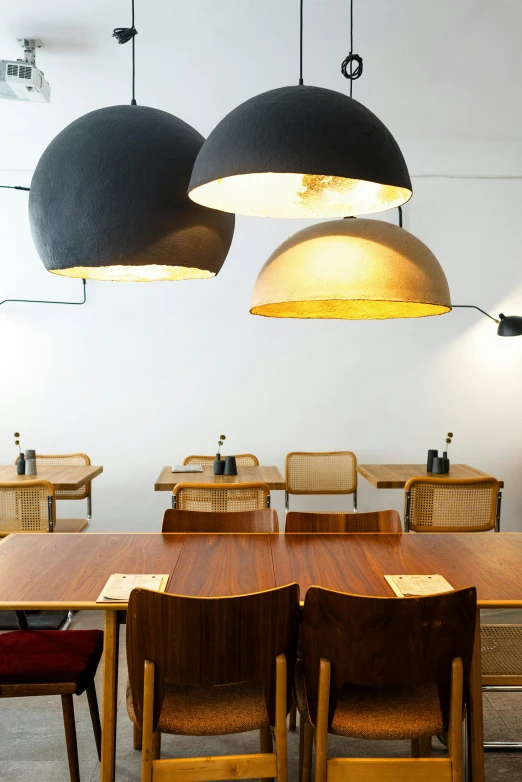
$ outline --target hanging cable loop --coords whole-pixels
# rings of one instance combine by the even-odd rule
[[[341,67],[341,72],[346,79],[354,80],[360,78],[363,72],[363,58],[357,54],[351,53],[343,60]],[[353,69],[353,63],[356,63],[356,67]]]
[[[131,105],[136,105],[135,92],[135,37],[138,33],[134,23],[135,21],[135,15],[134,0],[131,3],[132,14],[131,27],[126,28],[122,27],[116,28],[113,31],[112,36],[116,38],[119,44],[124,44],[132,40],[132,94]]]

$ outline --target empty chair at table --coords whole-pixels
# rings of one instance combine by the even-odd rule
[[[390,533],[402,533],[402,528],[400,516],[396,510],[383,510],[374,512],[354,513],[330,512],[309,512],[289,511],[286,516],[285,532],[292,533],[354,533],[358,532],[375,533],[383,532]]]
[[[481,623],[481,655],[483,691],[522,692],[522,624],[487,624]],[[522,741],[497,740],[495,741],[485,741],[484,746],[491,749],[505,749],[518,750],[522,749]]]
[[[189,483],[180,483],[173,489],[173,509],[196,510],[210,512],[231,512],[257,510],[270,507],[270,491],[267,485],[263,483]]]
[[[323,494],[340,495],[352,495],[354,512],[357,510],[357,460],[355,454],[349,451],[340,452],[292,452],[287,454],[285,464],[285,479],[286,483],[285,502],[286,511],[289,509],[289,495],[319,495]]]
[[[412,477],[405,486],[405,531],[426,532],[478,532],[492,530],[499,531],[501,493],[498,481],[492,477],[482,477],[467,479],[459,479],[428,477]]]
[[[71,782],[80,782],[73,695],[79,695],[86,691],[99,761],[101,757],[101,729],[94,678],[103,651],[103,632],[98,630],[71,631],[67,632],[42,630],[28,631],[27,625],[22,630],[0,634],[0,698],[61,695],[66,744]],[[46,733],[50,728],[49,717],[45,715]],[[31,744],[32,737],[28,730],[26,743]]]
[[[197,464],[204,466],[212,466],[216,457],[212,456],[190,455],[185,458],[183,462],[184,465]],[[248,467],[252,467],[259,466],[259,460],[254,454],[239,454],[235,456],[237,466]]]
[[[468,688],[476,622],[476,589],[468,588],[435,596],[412,598],[371,598],[341,593],[312,586],[306,594],[302,624],[302,658],[296,673],[296,688],[303,732],[301,739],[301,782],[310,782],[312,739],[315,732],[315,781],[322,782],[335,779],[386,780],[463,782],[462,720],[465,694]],[[328,733],[352,738],[380,740],[411,740],[414,762],[404,758],[328,758]],[[431,737],[448,730],[450,750],[448,759],[429,758]]]
[[[165,511],[162,528],[162,532],[181,533],[246,533],[279,532],[277,510],[270,508],[246,511],[217,511],[210,513],[206,511],[177,509],[169,509]]]
[[[182,777],[184,781],[207,779],[277,778],[287,781],[286,717],[289,709],[292,678],[295,665],[299,616],[299,588],[297,583],[264,592],[234,597],[196,598],[157,593],[139,589],[131,593],[127,617],[127,651],[130,686],[127,696],[129,715],[142,731],[142,782],[153,782],[157,778],[165,782]],[[160,734],[213,736],[255,731],[260,733],[260,754],[158,760],[160,753]],[[272,726],[275,731],[275,753],[272,744]]]
[[[57,501],[64,500],[86,500],[87,510],[87,520],[81,519],[59,519],[57,523],[59,531],[68,532],[84,531],[90,524],[92,513],[92,484],[89,482],[78,489],[55,489],[55,497]],[[91,462],[90,457],[83,453],[76,453],[72,454],[58,454],[52,455],[40,454],[36,454],[36,463],[37,467],[54,466],[90,466]],[[14,462],[17,463],[18,459]]]

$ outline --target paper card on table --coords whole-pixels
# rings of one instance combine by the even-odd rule
[[[200,473],[204,471],[202,465],[196,464],[191,464],[189,465],[175,465],[172,469],[172,473]]]
[[[426,596],[444,593],[450,591],[454,591],[454,589],[444,577],[437,574],[431,575],[385,575],[384,577],[393,591],[398,597],[411,596]]]
[[[164,592],[169,578],[168,574],[112,574],[109,578],[96,602],[116,602],[127,603],[129,599],[131,591],[135,588],[139,587],[159,592]]]

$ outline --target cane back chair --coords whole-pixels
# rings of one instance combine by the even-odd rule
[[[338,782],[342,779],[413,782],[429,778],[430,782],[463,782],[463,756],[462,725],[464,704],[467,698],[476,622],[476,589],[468,588],[430,597],[394,598],[370,598],[341,593],[312,586],[306,594],[302,624],[302,661],[296,675],[296,686],[303,730],[301,741],[301,780],[310,780],[312,737],[315,729],[315,782]],[[413,762],[407,758],[327,758],[328,733],[360,739],[412,740]],[[449,758],[429,758],[429,739],[445,730],[449,736]]]
[[[216,456],[210,456],[190,455],[185,458],[183,462],[184,465],[195,464],[199,464],[203,466],[212,466],[215,460]],[[235,456],[237,466],[250,467],[259,466],[259,460],[254,454],[240,454]]]
[[[279,532],[278,516],[276,509],[266,508],[261,510],[222,512],[212,512],[188,510],[166,510],[163,519],[162,532],[195,533],[202,533],[225,532],[229,533],[272,532]]]
[[[287,747],[286,718],[290,705],[291,687],[296,658],[299,615],[299,588],[297,583],[263,592],[233,597],[213,598],[196,598],[157,593],[141,589],[134,590],[130,596],[127,619],[127,650],[130,687],[127,698],[129,715],[142,731],[142,782],[208,780],[276,777],[283,782],[287,782]],[[261,754],[255,754],[184,759],[160,759],[160,733],[199,736],[232,734],[259,729]],[[276,749],[273,753],[271,726],[275,728]]]
[[[0,482],[0,538],[14,532],[21,533],[42,533],[53,532],[55,527],[56,511],[55,490],[52,484],[47,481],[38,478],[21,481]]]
[[[232,512],[258,510],[270,507],[270,490],[265,483],[180,483],[176,485],[173,491],[172,505],[174,509],[183,510],[196,510],[208,512]]]
[[[343,452],[292,452],[287,454],[285,462],[285,479],[286,483],[285,500],[285,507],[288,512],[290,494],[299,495],[335,494],[353,495],[353,510],[357,512],[357,460],[355,454],[348,451]]]
[[[86,691],[99,761],[101,758],[101,727],[94,678],[101,657],[103,646],[103,632],[98,630],[72,631],[68,632],[40,630],[31,632],[26,625],[17,631],[0,634],[0,698],[61,695],[67,752],[71,782],[80,782],[73,697]]]
[[[377,533],[381,532],[402,533],[402,527],[400,517],[396,510],[385,510],[373,512],[344,513],[336,512],[329,513],[317,512],[301,512],[289,511],[286,516],[285,532],[292,533],[353,533],[358,532]]]
[[[499,531],[501,494],[498,481],[492,477],[482,477],[467,479],[459,479],[428,477],[413,477],[405,485],[405,531],[426,532],[477,532],[491,530]]]
[[[481,624],[481,648],[482,682],[484,692],[498,691],[503,692],[522,692],[522,625],[510,624]],[[486,741],[483,746],[488,749],[494,749],[522,750],[522,742],[516,741]]]
[[[36,463],[37,467],[54,466],[90,466],[91,462],[90,457],[83,453],[75,453],[73,454],[58,454],[54,455],[36,454]],[[87,523],[84,528],[85,529],[90,523],[92,515],[92,486],[90,481],[79,489],[75,490],[56,489],[55,494],[56,500],[81,500],[86,499],[87,503]],[[75,529],[65,529],[61,531],[79,531]],[[15,464],[19,461],[17,458]]]

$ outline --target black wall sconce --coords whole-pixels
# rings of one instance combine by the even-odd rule
[[[501,313],[497,319],[490,315],[479,307],[475,305],[458,305],[452,304],[452,308],[474,308],[498,324],[497,335],[504,337],[522,336],[522,317],[518,316],[506,316]]]

